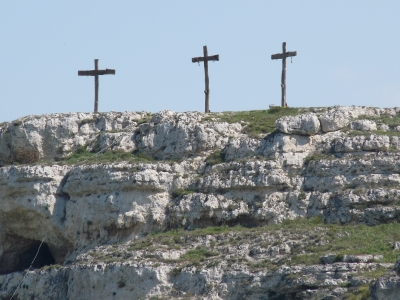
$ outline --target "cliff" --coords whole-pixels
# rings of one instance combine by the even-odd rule
[[[363,107],[332,107],[328,108],[274,108],[264,111],[232,112],[204,114],[196,112],[179,113],[164,111],[154,114],[143,112],[77,113],[28,116],[0,126],[0,299],[9,299],[15,291],[14,299],[363,299],[395,299],[400,291],[400,280],[395,263],[400,257],[400,159],[400,108],[386,109]],[[30,265],[40,247],[34,265]]]

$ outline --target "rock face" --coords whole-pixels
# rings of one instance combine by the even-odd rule
[[[134,299],[156,297],[195,299],[278,299],[318,299],[343,298],[353,288],[372,282],[358,274],[378,269],[392,270],[394,263],[387,263],[379,253],[341,256],[336,253],[328,253],[312,264],[287,265],[299,248],[306,253],[307,236],[285,236],[285,232],[265,236],[263,231],[235,249],[235,241],[246,239],[233,233],[212,236],[206,235],[190,242],[184,242],[180,249],[165,248],[163,244],[146,244],[146,239],[156,233],[238,225],[266,229],[296,218],[317,218],[328,224],[358,224],[377,225],[400,221],[400,182],[399,137],[394,122],[399,116],[400,110],[357,107],[335,107],[321,110],[303,109],[295,116],[285,116],[276,119],[276,130],[258,138],[245,134],[253,121],[227,122],[223,114],[179,113],[164,111],[155,114],[133,112],[97,114],[79,113],[23,117],[10,123],[2,124],[0,136],[0,293],[0,299],[10,298],[41,244],[46,254],[41,254],[17,292],[18,299]],[[394,273],[371,283],[371,295],[377,299],[391,299],[398,289],[398,276]],[[178,264],[197,251],[204,254],[205,258],[221,255],[204,266]],[[95,260],[95,253],[118,253],[119,261]],[[90,153],[94,155],[78,163],[67,163],[69,157]],[[128,159],[102,161],[111,152],[124,154]],[[387,125],[390,135],[383,135],[375,129]],[[129,246],[132,240],[147,246],[145,251],[136,244]],[[204,252],[213,245],[217,245],[214,252]],[[45,265],[60,265],[46,270]],[[389,125],[383,124],[388,118],[393,120]]]

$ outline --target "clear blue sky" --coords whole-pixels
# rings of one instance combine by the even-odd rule
[[[204,111],[204,68],[191,62],[192,57],[201,56],[203,44],[208,46],[209,55],[220,54],[220,62],[209,63],[210,85],[210,107],[212,112],[264,109],[270,104],[280,105],[281,61],[270,60],[271,55],[282,51],[282,42],[287,42],[287,51],[297,51],[297,56],[287,63],[287,101],[290,106],[301,107],[308,106],[361,105],[385,107],[400,106],[400,4],[399,0],[272,1],[263,0],[255,1],[190,1],[186,0],[106,1],[47,1],[5,0],[0,2],[0,33],[1,43],[0,66],[0,122],[12,120],[25,115],[58,112],[93,112],[94,77],[78,77],[77,70],[93,70],[95,57],[99,59],[99,68],[116,68],[116,75],[100,76],[99,111],[146,111],[155,112],[165,109],[177,111]]]

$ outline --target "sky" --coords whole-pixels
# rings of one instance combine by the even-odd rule
[[[281,93],[280,85],[282,64],[280,60],[271,60],[271,55],[282,52],[282,42],[287,42],[287,51],[297,51],[297,56],[287,60],[287,104],[292,107],[311,107],[341,105],[354,105],[382,107],[400,106],[400,17],[400,2],[396,0],[375,1],[369,0],[302,1],[274,0],[207,0],[199,1],[179,0],[105,1],[3,0],[0,4],[0,35],[1,41],[0,64],[0,122],[9,121],[28,115],[74,112],[92,112],[94,104],[94,78],[78,76],[78,70],[94,70],[94,59],[99,59],[99,69],[115,69],[117,74],[100,76],[99,99],[99,111],[141,111],[156,112],[166,109],[180,112],[189,111],[204,111],[204,64],[191,63],[191,57],[203,56],[203,46],[207,45],[209,55],[219,54],[221,61],[209,63],[210,90],[210,112],[268,109],[271,104],[280,105]]]

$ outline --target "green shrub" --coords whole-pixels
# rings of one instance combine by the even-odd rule
[[[88,118],[81,120],[81,122],[79,123],[79,127],[89,123],[94,122],[97,120],[93,118]]]
[[[77,150],[75,152],[78,154],[82,154],[86,152],[87,152],[86,147],[84,146],[78,146]]]
[[[175,190],[171,193],[171,196],[174,198],[182,197],[186,195],[194,193],[194,191],[192,190],[185,190],[181,188],[179,188]]]
[[[356,290],[355,291],[346,293],[346,299],[351,300],[367,300],[371,298],[369,287],[369,284],[365,284],[361,286]]]
[[[209,155],[205,160],[206,164],[210,166],[222,163],[224,162],[224,158],[225,156],[223,152],[220,151],[222,150],[217,150]]]
[[[182,268],[173,268],[170,273],[171,276],[178,276],[181,272]]]

